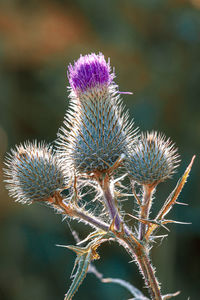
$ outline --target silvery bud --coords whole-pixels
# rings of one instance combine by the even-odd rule
[[[48,201],[49,198],[53,196],[55,192],[64,188],[65,184],[64,177],[60,165],[56,156],[54,155],[51,147],[42,143],[40,144],[27,142],[23,145],[16,146],[16,150],[11,149],[11,154],[8,154],[7,158],[5,163],[7,167],[4,171],[7,178],[5,181],[7,182],[7,188],[12,196],[18,201],[24,203],[30,203],[33,201]]]
[[[164,180],[170,177],[174,172],[179,163],[178,157],[177,150],[172,142],[168,139],[166,140],[165,136],[157,133],[158,132],[148,132],[141,135],[140,142],[136,144],[129,153],[126,162],[126,167],[130,176],[131,176],[133,180],[140,184],[147,185],[155,185]]]

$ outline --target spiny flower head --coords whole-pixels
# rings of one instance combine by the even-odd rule
[[[76,95],[83,93],[95,87],[101,86],[108,86],[113,81],[114,75],[111,71],[110,64],[109,62],[107,63],[104,57],[101,53],[97,54],[92,53],[88,55],[82,56],[74,63],[74,65],[70,64],[68,68],[68,77],[70,85]]]
[[[135,145],[129,153],[126,164],[127,169],[129,174],[137,183],[147,185],[155,185],[164,180],[168,178],[173,174],[175,170],[178,165],[179,159],[178,161],[179,156],[177,153],[177,149],[175,148],[173,143],[168,139],[166,140],[165,136],[156,132],[148,132],[141,135],[141,138],[138,144]]]
[[[64,124],[66,126],[61,129],[58,135],[59,138],[57,142],[61,160],[68,169],[81,173],[92,173],[95,171],[104,171],[108,169],[117,161],[119,157],[127,151],[127,145],[131,143],[135,134],[132,130],[132,124],[128,120],[128,114],[123,112],[123,108],[118,93],[117,86],[113,82],[114,75],[110,73],[110,64],[106,62],[102,54],[89,54],[91,55],[82,56],[75,62],[74,66],[70,65],[68,74],[72,92],[70,95],[70,105],[71,109],[67,111]]]
[[[5,174],[7,178],[5,181],[7,182],[7,188],[12,196],[18,201],[24,203],[30,203],[33,201],[47,201],[51,197],[52,197],[57,190],[61,190],[65,187],[65,182],[63,174],[60,165],[56,156],[54,155],[51,147],[42,143],[40,144],[27,142],[23,145],[16,146],[16,150],[11,149],[11,154],[8,155],[6,159],[6,165]]]

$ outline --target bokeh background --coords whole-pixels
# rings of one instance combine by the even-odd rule
[[[158,210],[189,162],[193,154],[197,156],[191,175],[180,197],[180,201],[189,203],[188,207],[176,206],[169,217],[192,223],[191,225],[170,226],[171,232],[168,238],[156,246],[152,254],[154,263],[157,267],[157,275],[161,282],[164,293],[182,290],[179,300],[187,299],[200,300],[200,204],[199,200],[200,188],[199,180],[200,114],[200,0],[194,0],[56,0],[0,0],[0,170],[0,300],[49,300],[62,299],[71,282],[70,277],[75,255],[68,250],[56,247],[55,244],[68,244],[75,243],[66,222],[61,222],[61,217],[53,213],[50,209],[38,204],[26,206],[16,203],[8,196],[4,186],[2,172],[3,162],[6,151],[23,141],[36,139],[51,142],[55,140],[58,129],[62,124],[66,108],[68,104],[67,79],[66,75],[67,65],[75,60],[82,54],[101,51],[106,58],[110,57],[117,76],[116,81],[122,91],[133,91],[133,95],[123,95],[124,102],[136,124],[143,131],[156,129],[171,137],[177,144],[182,161],[177,174],[170,180],[160,185],[155,203],[155,212]],[[96,262],[97,269],[107,277],[119,277],[129,281],[139,288],[143,289],[143,282],[134,264],[129,264],[129,257],[122,248],[114,244],[104,244],[100,250],[101,260]],[[89,274],[73,299],[112,299],[119,300],[131,298],[130,294],[123,288],[113,284],[104,284],[97,280],[93,274]],[[72,223],[73,226],[83,238],[89,230],[83,225]]]

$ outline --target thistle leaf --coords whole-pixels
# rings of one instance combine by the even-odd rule
[[[75,262],[75,267],[77,264],[77,270],[71,285],[70,288],[65,296],[64,300],[71,300],[74,295],[77,291],[79,287],[84,279],[87,273],[88,268],[90,263],[93,258],[92,248],[89,251],[77,256],[77,258]]]
[[[98,231],[96,231],[91,233],[87,236],[87,237],[82,240],[80,240],[77,244],[77,245],[81,245],[93,238],[95,238]]]
[[[74,278],[70,287],[66,295],[65,296],[64,300],[71,300],[74,295],[77,291],[79,287],[84,279],[86,275],[91,261],[97,259],[99,259],[99,256],[96,251],[97,247],[102,243],[97,240],[90,242],[86,247],[68,246],[65,247],[68,248],[72,250],[77,254],[77,258],[76,258],[74,267],[72,273],[73,273],[77,265],[77,270],[75,274],[70,277]]]
[[[191,161],[187,168],[186,169],[182,177],[179,179],[175,188],[171,193],[165,202],[163,206],[155,219],[155,222],[159,222],[159,221],[163,220],[167,213],[172,209],[173,205],[177,203],[176,201],[178,197],[186,182],[192,167],[195,157],[196,156],[193,156]],[[146,239],[148,239],[151,234],[159,225],[155,223],[150,226],[149,227],[146,234]]]
[[[100,238],[104,236],[105,236],[109,237],[109,234],[110,234],[110,238],[112,234],[114,238],[114,235],[111,233],[107,234],[106,232],[102,231],[96,231],[91,233],[86,237],[86,238],[81,241],[78,242],[77,245],[80,245],[91,239]]]
[[[91,241],[86,247],[71,246],[64,246],[69,249],[70,249],[76,253],[77,255],[72,273],[72,277],[74,278],[69,290],[65,296],[64,300],[71,300],[74,295],[77,291],[79,287],[84,279],[88,271],[90,264],[92,260],[95,260],[100,258],[97,252],[96,251],[100,244],[111,238],[115,237],[114,236],[112,232],[108,232],[108,233],[101,231],[103,232],[96,232],[88,236],[88,238],[91,238],[95,239]],[[73,275],[75,269],[77,265],[77,270],[75,274]]]
[[[159,213],[156,219],[163,219],[165,215],[169,212],[175,203],[182,189],[185,184],[188,177],[193,163],[195,158],[195,156],[194,155],[191,161],[181,179],[179,179],[175,188],[169,196],[166,201],[163,207]]]

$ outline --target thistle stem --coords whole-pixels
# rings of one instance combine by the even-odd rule
[[[160,289],[159,284],[156,277],[155,278],[155,273],[150,261],[150,260],[147,254],[145,253],[146,254],[141,257],[137,257],[137,261],[144,275],[145,283],[148,288],[150,294],[152,299],[155,300],[162,300],[161,292]]]
[[[116,205],[113,198],[109,187],[104,191],[104,197],[106,201],[106,204],[110,214],[111,219],[114,220],[115,218],[115,225],[117,230],[121,229],[120,228],[120,225],[121,221],[118,211],[116,207]]]
[[[94,227],[102,230],[106,232],[110,231],[109,230],[109,225],[108,225],[104,222],[98,219],[91,216],[85,212],[77,208],[73,210],[74,216],[74,217],[78,219],[82,219],[88,223],[88,224],[93,226]]]
[[[162,298],[159,284],[156,278],[154,269],[153,268],[151,264],[151,262],[146,249],[140,242],[136,243],[132,236],[132,235],[123,234],[123,235],[120,232],[118,237],[121,241],[121,243],[129,254],[133,258],[137,261],[140,271],[141,270],[146,286],[148,289],[152,300],[162,300]]]
[[[132,258],[136,259],[139,267],[143,275],[146,285],[149,290],[150,295],[152,300],[162,300],[160,289],[157,279],[156,279],[154,270],[152,266],[148,255],[147,250],[140,240],[137,240],[127,226],[123,226],[124,230],[120,231],[122,222],[118,213],[110,188],[109,182],[106,182],[106,185],[104,185],[104,196],[108,204],[107,205],[110,210],[109,211],[112,218],[115,222],[116,232],[114,230],[116,237],[118,241],[126,250]],[[53,200],[54,205],[62,210],[66,215],[86,221],[89,225],[107,232],[110,230],[110,226],[102,221],[96,218],[94,218],[79,208],[71,204],[66,204],[63,200],[62,196],[58,193],[55,193]]]
[[[146,220],[148,219],[151,206],[152,202],[152,196],[154,189],[155,188],[148,185],[143,185],[143,197],[141,207],[140,205],[139,218],[142,219]],[[146,231],[147,224],[140,222],[139,225],[138,232],[138,236],[139,240],[142,240],[145,235]]]
[[[140,223],[139,228],[139,241],[134,237],[132,233],[127,227],[128,226],[123,226],[124,230],[119,231],[122,223],[124,225],[121,220],[113,197],[111,192],[110,185],[109,177],[105,178],[101,185],[106,203],[112,220],[115,220],[115,226],[117,231],[116,235],[120,241],[119,241],[132,257],[135,258],[143,275],[145,282],[151,296],[152,300],[162,300],[159,284],[155,276],[155,273],[150,261],[147,248],[140,242],[143,238],[146,228],[146,224]],[[144,191],[143,202],[141,206],[140,218],[148,219],[148,218],[152,200],[152,195],[154,188],[149,186],[144,186]]]
[[[53,200],[54,206],[57,207],[62,210],[64,214],[68,215],[70,217],[83,220],[88,224],[93,227],[104,231],[107,232],[109,231],[109,225],[95,217],[95,218],[87,213],[87,212],[78,207],[78,206],[70,204],[71,203],[67,204],[62,200],[64,200],[60,194],[61,193],[55,193]]]
[[[114,219],[115,226],[118,231],[120,229],[121,219],[119,215],[117,206],[114,198],[113,197],[110,186],[110,180],[108,175],[106,175],[104,179],[100,184],[101,187],[103,192],[105,203],[109,212],[112,222]]]
[[[138,241],[133,238],[132,233],[127,229],[129,228],[125,227],[125,231],[119,232],[117,232],[117,236],[120,241],[120,244],[122,244],[126,250],[131,256],[135,258],[143,275],[145,282],[146,285],[149,291],[152,300],[162,300],[159,284],[156,278],[154,270],[151,264],[150,259],[144,246]],[[109,231],[109,229],[108,225],[98,220],[95,220],[82,212],[78,211],[75,212],[76,216],[85,220],[89,223],[94,226],[102,229],[105,231]],[[118,231],[117,226],[115,222],[116,228]],[[119,224],[120,227],[120,223],[116,223]],[[116,217],[115,220],[116,222]]]

